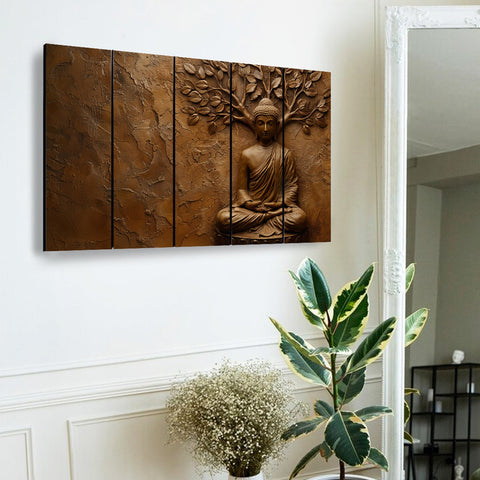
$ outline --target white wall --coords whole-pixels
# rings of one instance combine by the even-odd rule
[[[443,195],[441,238],[440,272],[438,287],[438,308],[436,336],[436,363],[449,363],[454,349],[465,350],[465,361],[472,362],[480,362],[480,347],[478,343],[478,317],[480,309],[480,297],[478,290],[480,283],[480,256],[479,252],[480,238],[480,223],[477,218],[480,210],[480,183],[473,184],[444,190]]]
[[[324,268],[334,290],[363,271],[370,262],[379,258],[376,157],[381,140],[381,99],[383,9],[386,4],[415,3],[378,0],[306,0],[302,2],[245,0],[241,2],[180,0],[173,2],[154,0],[127,1],[19,0],[0,6],[1,86],[0,90],[3,182],[1,194],[2,241],[1,245],[0,403],[0,478],[45,480],[197,478],[182,450],[165,446],[164,403],[174,376],[208,368],[224,356],[238,360],[260,356],[281,364],[276,347],[277,337],[266,317],[270,314],[300,333],[316,336],[303,322],[287,272],[309,254]],[[328,70],[332,72],[332,242],[323,244],[250,246],[55,253],[42,253],[42,44],[62,44]],[[368,399],[380,400],[381,366],[376,364],[369,375]],[[295,446],[285,462],[271,476],[285,479],[303,448]],[[310,399],[319,393],[298,386],[298,398]],[[331,463],[312,465],[310,472],[335,468]],[[376,308],[372,310],[372,323],[378,321]]]

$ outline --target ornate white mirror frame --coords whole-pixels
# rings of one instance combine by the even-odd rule
[[[385,353],[384,372],[384,402],[393,408],[395,412],[403,412],[404,366],[404,334],[405,300],[404,278],[406,239],[406,185],[407,133],[407,82],[408,32],[412,29],[431,29],[435,28],[452,29],[480,28],[480,5],[475,6],[401,7],[388,7],[386,21],[385,90],[385,148],[383,216],[383,267],[384,281],[383,304],[383,318],[396,316],[398,320],[397,330]],[[403,443],[403,414],[391,416],[386,419],[383,438],[385,452],[390,464],[390,471],[384,478],[398,480],[402,478],[404,450]]]

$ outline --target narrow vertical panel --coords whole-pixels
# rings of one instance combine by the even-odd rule
[[[114,248],[162,247],[173,246],[173,57],[114,51],[114,126],[113,130],[114,142]]]
[[[304,211],[306,218],[306,227],[300,241],[309,242],[319,242],[330,241],[331,220],[330,215],[331,173],[330,98],[330,73],[291,69],[285,69],[285,147],[291,151],[295,159],[298,182],[298,205]]]
[[[232,114],[236,120],[232,129],[232,244],[249,244],[282,243],[284,235],[284,224],[281,205],[283,200],[283,166],[282,113],[283,89],[282,70],[277,67],[239,64],[233,63],[232,68]],[[263,146],[255,131],[255,113],[262,101],[268,103],[268,98],[271,102],[264,111],[272,113],[277,117],[276,134],[271,144]],[[280,205],[276,207],[265,205],[273,202]],[[249,203],[250,199],[258,205]]]
[[[229,230],[230,181],[230,92],[229,63],[183,58],[175,58],[175,65],[175,246],[200,246],[230,243]],[[219,216],[224,217],[222,221],[218,221]]]
[[[45,241],[44,250],[74,250],[111,248],[111,58],[111,51],[52,45],[45,45],[45,53]]]

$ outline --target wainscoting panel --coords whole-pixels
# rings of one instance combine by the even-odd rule
[[[28,428],[10,431],[0,432],[0,478],[7,480],[34,480],[32,450],[32,441],[31,430]]]

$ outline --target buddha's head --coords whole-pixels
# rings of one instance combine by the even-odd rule
[[[257,138],[262,144],[267,145],[271,144],[274,140],[276,136],[278,127],[280,112],[269,98],[264,98],[257,105],[253,112],[254,116],[254,125]]]

